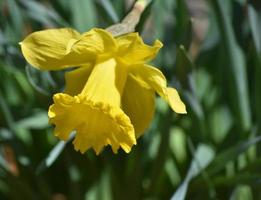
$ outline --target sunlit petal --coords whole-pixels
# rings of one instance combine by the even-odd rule
[[[67,67],[78,66],[83,66],[89,63],[95,62],[98,54],[100,56],[109,54],[116,50],[116,45],[114,40],[110,33],[106,31],[99,29],[93,29],[81,35],[76,31],[72,29],[66,28],[61,29],[50,29],[42,31],[35,32],[31,34],[27,37],[20,43],[22,50],[23,54],[28,62],[33,66],[40,69],[45,70],[59,70]]]
[[[150,87],[156,91],[160,96],[166,100],[166,101],[176,113],[186,114],[186,109],[185,105],[180,98],[178,92],[173,88],[167,87],[167,83],[165,78],[161,71],[154,67],[147,65],[141,65],[134,68],[132,69],[131,74],[133,74],[134,78],[144,87]]]
[[[159,50],[162,46],[162,44],[160,41],[156,40],[152,46],[146,45],[141,38],[138,33],[132,33],[125,35],[121,36],[116,39],[119,46],[118,57],[126,63],[129,64],[145,63],[151,60],[155,57]]]

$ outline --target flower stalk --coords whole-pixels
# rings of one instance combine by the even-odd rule
[[[140,20],[141,15],[147,6],[149,2],[148,0],[140,0],[136,1],[132,9],[125,17],[121,22],[108,27],[106,30],[116,37],[122,35],[133,32],[135,32],[135,28],[139,22]]]

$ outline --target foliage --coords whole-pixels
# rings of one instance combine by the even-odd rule
[[[98,156],[91,150],[83,155],[74,151],[71,143],[59,142],[52,134],[53,127],[48,124],[47,110],[52,100],[52,94],[64,89],[63,72],[41,72],[29,66],[22,56],[18,43],[31,32],[54,27],[72,27],[83,32],[93,27],[106,28],[124,17],[130,9],[131,1],[105,0],[56,0],[1,0],[0,5],[0,161],[0,199],[53,199],[57,200],[68,199],[184,199],[233,199],[260,199],[261,159],[260,145],[261,117],[261,8],[259,1],[233,0],[196,0],[153,0],[143,14],[137,29],[148,43],[158,38],[165,44],[154,64],[160,67],[168,79],[169,84],[177,88],[187,106],[188,115],[177,115],[171,112],[164,102],[158,99],[154,120],[150,127],[128,155],[122,151],[115,155],[108,147]]]

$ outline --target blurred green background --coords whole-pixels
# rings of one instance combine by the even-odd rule
[[[91,149],[83,155],[74,151],[71,143],[66,144],[57,140],[52,133],[53,128],[48,123],[47,113],[48,107],[52,102],[52,95],[64,88],[64,72],[41,72],[28,65],[22,56],[18,43],[31,32],[54,27],[72,27],[83,33],[93,27],[105,28],[121,20],[132,7],[134,1],[121,0],[0,0],[0,200],[79,200],[83,199],[88,200],[96,199],[101,200],[171,199],[176,200],[189,199],[194,200],[215,199],[246,200],[261,199],[261,151],[260,147],[261,115],[261,2],[257,0],[152,0],[143,14],[137,29],[147,43],[151,43],[156,39],[160,39],[165,45],[153,64],[159,67],[167,77],[169,85],[176,87],[187,106],[188,115],[175,115],[161,99],[157,98],[157,107],[154,119],[150,127],[128,155],[122,151],[115,155],[108,147],[97,157]]]

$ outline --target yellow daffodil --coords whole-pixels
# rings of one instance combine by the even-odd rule
[[[51,123],[55,125],[55,135],[63,140],[67,140],[71,131],[76,130],[76,135],[73,142],[75,149],[83,153],[89,148],[93,148],[98,155],[105,145],[111,145],[113,152],[117,152],[120,147],[126,152],[130,152],[132,146],[136,144],[136,139],[140,137],[151,121],[154,113],[155,93],[158,93],[170,106],[176,113],[186,113],[185,105],[181,101],[177,91],[173,88],[167,87],[165,78],[161,71],[156,68],[146,64],[154,58],[159,50],[162,46],[161,42],[157,40],[153,46],[146,45],[137,33],[131,33],[115,38],[106,30],[95,28],[81,35],[77,31],[67,28],[61,29],[53,29],[35,32],[30,35],[21,42],[22,53],[28,62],[33,66],[42,70],[59,70],[74,66],[79,67],[65,74],[66,87],[64,92],[55,94],[53,98],[54,104],[50,106],[48,114]]]

